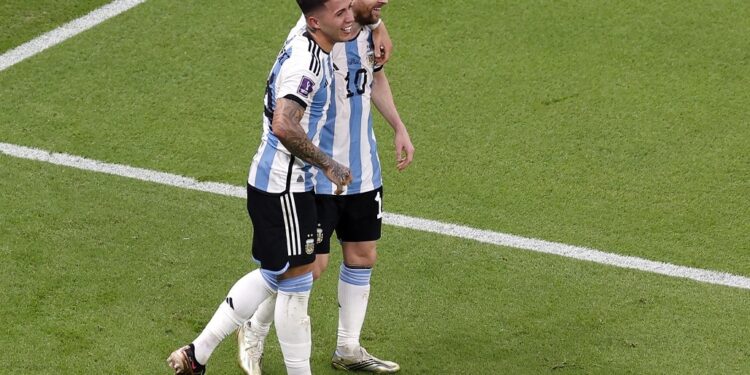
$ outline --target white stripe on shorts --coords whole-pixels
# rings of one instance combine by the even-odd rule
[[[283,195],[285,203],[285,210],[287,217],[288,223],[287,227],[288,237],[288,243],[291,244],[291,255],[297,255],[301,254],[301,249],[299,243],[298,228],[297,230],[298,221],[296,215],[296,209],[294,204],[293,197],[292,193],[287,193]]]
[[[287,250],[288,256],[291,256],[293,251],[291,247],[290,236],[289,220],[287,206],[286,202],[285,195],[280,196],[281,203],[282,213],[284,220],[286,240]]]
[[[290,192],[289,194],[291,201],[291,205],[293,216],[294,221],[295,235],[294,240],[296,244],[297,248],[297,255],[301,255],[303,250],[302,243],[301,243],[299,223],[298,216],[296,210],[296,204],[293,193]]]

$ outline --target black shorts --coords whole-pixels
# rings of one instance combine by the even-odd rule
[[[275,272],[281,272],[291,267],[312,263],[315,259],[315,246],[317,230],[317,218],[314,192],[273,194],[262,191],[248,185],[247,190],[247,209],[253,225],[253,231],[252,256],[260,264],[263,269]]]
[[[317,207],[319,228],[323,231],[319,234],[319,242],[315,250],[317,254],[328,254],[330,250],[330,241],[334,230],[339,241],[348,242],[374,241],[380,239],[381,233],[383,206],[383,189],[381,187],[373,191],[359,194],[337,196],[333,195],[315,195]]]

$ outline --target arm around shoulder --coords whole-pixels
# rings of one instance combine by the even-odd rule
[[[373,39],[375,60],[377,65],[382,66],[390,59],[393,49],[393,44],[385,24],[381,19],[376,24],[368,26],[371,30]]]

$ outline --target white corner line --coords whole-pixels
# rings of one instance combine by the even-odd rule
[[[69,22],[32,40],[6,52],[0,55],[0,72],[22,61],[70,38],[146,1],[147,0],[116,0],[103,6],[79,18]]]
[[[609,253],[594,249],[507,234],[391,213],[384,213],[384,224],[476,241],[489,244],[549,254],[623,268],[631,269],[680,278],[684,278],[706,283],[745,289],[750,289],[750,278],[727,273],[682,266],[634,257]],[[108,163],[62,153],[53,153],[43,150],[0,142],[0,153],[13,157],[50,163],[88,171],[98,172],[181,188],[240,198],[246,198],[246,188],[217,182],[201,182],[191,178],[173,174],[117,164]]]

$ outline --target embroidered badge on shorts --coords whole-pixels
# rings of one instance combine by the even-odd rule
[[[312,239],[307,239],[306,241],[305,250],[306,254],[311,255],[309,254],[313,254],[314,250],[314,242],[316,242]]]
[[[299,86],[298,89],[298,93],[304,96],[304,97],[308,97],[311,92],[312,92],[314,87],[314,83],[313,80],[307,77],[303,76]]]

